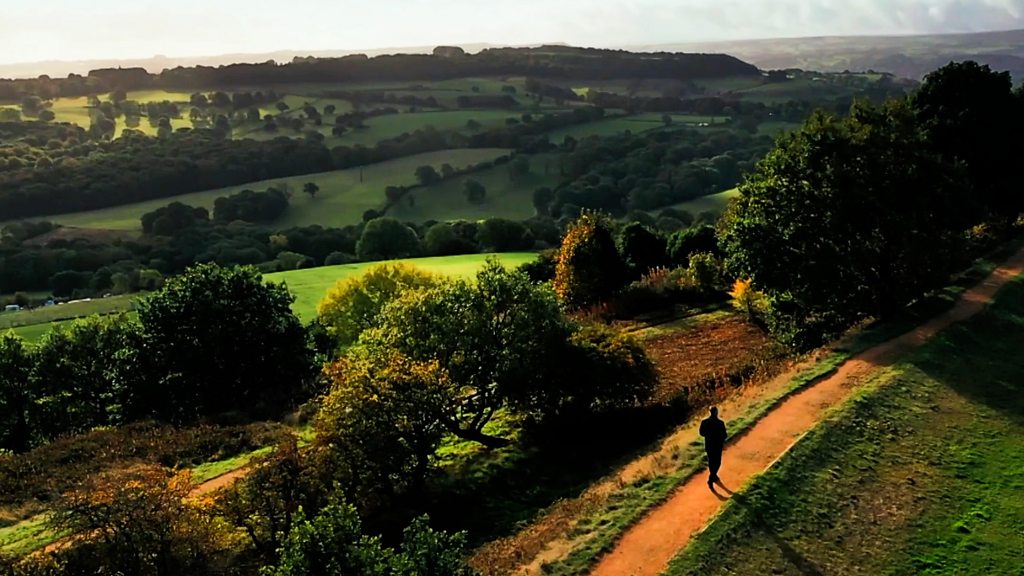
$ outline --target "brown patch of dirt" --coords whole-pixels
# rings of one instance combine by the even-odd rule
[[[653,401],[657,403],[667,403],[684,394],[708,391],[749,376],[765,365],[768,359],[780,357],[779,347],[764,332],[738,315],[730,315],[655,336],[644,341],[644,347],[659,370],[660,382]]]
[[[741,436],[729,442],[723,456],[722,480],[731,488],[737,488],[768,468],[805,434],[820,421],[826,411],[846,400],[863,378],[877,368],[889,365],[901,355],[919,346],[944,328],[977,314],[989,303],[1000,288],[1024,271],[1024,250],[1021,250],[980,284],[965,293],[953,308],[909,332],[857,355],[842,365],[835,374],[790,397]],[[708,489],[704,474],[688,479],[666,502],[651,511],[637,524],[625,533],[614,549],[603,557],[592,572],[592,576],[656,576],[664,571],[672,557],[688,543],[691,537],[709,523],[722,507],[725,496]]]
[[[210,494],[219,490],[230,486],[240,479],[246,476],[251,471],[251,466],[245,466],[208,480],[195,486],[190,495],[194,497]]]
[[[66,241],[85,240],[100,243],[110,243],[116,240],[128,240],[137,238],[139,234],[133,231],[96,229],[61,226],[49,232],[25,241],[24,244],[28,246],[45,246],[60,240]]]

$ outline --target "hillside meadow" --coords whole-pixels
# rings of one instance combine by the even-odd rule
[[[447,162],[457,168],[492,160],[509,152],[504,149],[460,149],[421,154],[356,168],[270,180],[130,204],[99,210],[47,217],[46,219],[65,226],[118,230],[141,230],[140,216],[173,202],[180,202],[212,211],[215,199],[233,194],[245,189],[264,190],[272,186],[286,185],[292,192],[289,209],[274,226],[281,228],[317,224],[338,227],[359,223],[365,210],[380,209],[384,203],[384,190],[387,186],[415,184],[415,169],[423,164],[438,168]],[[314,199],[302,193],[302,186],[308,182],[316,183],[321,189]]]
[[[0,313],[0,332],[11,330],[27,341],[34,342],[43,337],[54,325],[70,323],[75,319],[97,314],[102,315],[123,312],[134,313],[140,294],[129,294],[22,311]],[[360,275],[370,268],[384,262],[365,262],[268,274],[263,277],[269,282],[285,283],[296,298],[291,308],[304,323],[315,319],[317,306],[328,290],[341,280]],[[434,273],[455,277],[471,277],[492,256],[508,267],[515,267],[535,259],[535,253],[505,253],[501,254],[476,254],[442,257],[419,258],[396,261],[410,264]]]
[[[283,282],[296,298],[291,308],[304,323],[315,319],[317,305],[331,287],[341,280],[357,276],[383,262],[368,262],[315,268],[270,274],[263,276],[269,282]],[[535,253],[505,253],[495,255],[479,254],[399,260],[393,261],[407,263],[427,271],[453,277],[470,277],[486,262],[489,257],[496,257],[505,267],[514,267],[536,259]]]

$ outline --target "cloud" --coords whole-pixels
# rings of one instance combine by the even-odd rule
[[[1024,28],[1024,0],[519,0],[515,2],[482,0],[292,0],[284,10],[267,10],[251,0],[178,0],[171,11],[156,0],[35,0],[30,11],[8,11],[0,20],[0,34],[5,46],[0,61],[28,61],[49,58],[131,58],[156,54],[189,55],[292,50],[349,49],[482,42],[501,44],[520,44],[559,41],[588,46],[613,46],[678,42],[802,36],[935,33]]]

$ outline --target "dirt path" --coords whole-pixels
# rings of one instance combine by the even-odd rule
[[[1021,250],[998,268],[984,281],[964,294],[953,308],[911,331],[859,354],[843,364],[835,374],[790,397],[738,438],[734,439],[726,446],[720,475],[726,488],[736,489],[769,467],[803,435],[817,424],[827,410],[845,401],[866,374],[879,367],[888,365],[901,355],[919,346],[942,329],[975,315],[989,303],[1000,288],[1024,271],[1024,250]],[[707,489],[706,474],[698,474],[679,487],[669,499],[646,515],[641,521],[626,532],[613,550],[601,559],[590,576],[656,576],[664,571],[670,560],[720,511],[727,493],[721,489],[716,493]]]

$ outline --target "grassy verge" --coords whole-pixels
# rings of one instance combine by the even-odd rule
[[[876,379],[805,438],[780,463],[731,500],[719,517],[670,565],[667,575],[704,574],[1019,574],[1024,547],[1024,499],[1019,498],[1024,485],[1024,386],[1019,377],[1024,367],[1024,281],[1018,280],[1003,290],[994,305],[973,320],[947,330]]]

